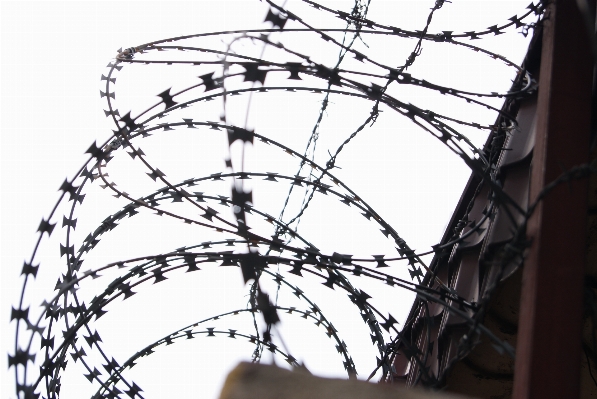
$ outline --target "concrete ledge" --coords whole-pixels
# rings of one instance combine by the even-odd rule
[[[304,372],[287,370],[270,365],[255,364],[242,362],[230,373],[226,380],[219,399],[311,399],[315,398],[338,399],[466,399],[466,397],[458,395],[426,391],[393,386],[370,383],[362,381],[320,378]]]

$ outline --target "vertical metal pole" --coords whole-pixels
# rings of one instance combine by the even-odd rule
[[[514,399],[548,398],[569,399],[579,398],[581,349],[582,289],[586,255],[585,240],[588,185],[586,180],[579,180],[558,187],[543,200],[527,224],[527,235],[533,242],[524,266],[513,395]],[[565,169],[588,161],[592,75],[592,55],[583,21],[575,0],[551,0],[547,6],[547,16],[543,26],[543,36],[538,98],[536,139],[532,162],[530,200],[534,201],[545,185],[557,178]]]

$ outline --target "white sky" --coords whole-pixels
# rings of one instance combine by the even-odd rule
[[[101,76],[118,49],[181,35],[224,30],[270,28],[262,22],[269,8],[258,1],[219,1],[183,2],[1,2],[1,221],[1,353],[14,352],[14,322],[9,324],[10,306],[17,302],[23,280],[19,276],[23,261],[30,257],[40,219],[47,216],[59,195],[57,189],[66,177],[70,179],[87,159],[83,154],[92,142],[104,143],[113,128],[101,109],[108,109],[99,95]],[[338,158],[335,174],[368,203],[417,251],[427,250],[440,239],[469,174],[465,164],[433,138],[386,108],[375,125],[362,131]],[[140,286],[136,296],[108,307],[109,313],[95,324],[107,353],[121,363],[141,348],[179,328],[215,314],[246,307],[247,297],[239,269],[210,265],[191,275],[173,273],[165,283]],[[240,360],[249,360],[254,347],[242,339],[219,338],[209,341],[203,338],[160,349],[124,375],[142,387],[146,398],[200,392],[204,398],[215,398],[227,371]],[[299,232],[325,253],[340,252],[365,258],[377,253],[395,257],[393,242],[382,235],[378,227],[333,198],[318,196],[301,221]],[[229,238],[143,212],[108,234],[86,260],[83,270],[138,255],[163,253],[185,245]],[[181,128],[138,141],[151,164],[165,172],[172,183],[225,171],[224,159],[228,152],[224,133],[201,129],[191,133]],[[423,52],[408,73],[431,82],[480,92],[507,91],[516,70],[488,57],[447,44],[423,42]],[[324,94],[272,92],[254,95],[248,124],[257,131],[302,153]],[[288,282],[297,283],[333,323],[346,343],[362,379],[375,367],[376,350],[359,315],[344,293],[323,287],[318,277],[299,279],[290,275]],[[126,66],[117,75],[115,104],[122,115],[131,109],[134,115],[156,102],[157,94],[173,86],[173,92],[197,83],[197,76],[217,69],[213,66],[187,67]],[[333,342],[309,321],[285,316],[280,330],[292,354],[318,375],[346,376]],[[453,1],[435,13],[430,32],[480,30],[522,13],[529,1]],[[369,114],[371,102],[333,95],[321,128],[316,160],[323,166],[328,156]],[[56,279],[63,270],[57,245],[65,242],[61,221],[66,208],[60,208],[52,222],[58,222],[51,240],[44,239],[37,259],[41,266],[37,279],[28,288],[25,304],[37,315],[36,304],[51,297]],[[456,118],[488,124],[496,119],[495,113],[426,91],[394,84],[387,92],[400,100]],[[73,237],[76,249],[104,218],[127,204],[94,184],[86,186],[86,201],[75,212],[79,222]],[[422,29],[433,1],[372,1],[368,19],[406,29]],[[120,151],[107,169],[119,188],[137,198],[163,187],[149,179],[141,165]],[[372,304],[402,322],[414,298],[409,292],[362,279],[353,279],[353,284],[373,296]],[[402,65],[416,42],[410,39],[364,36],[369,49],[359,42],[354,47],[374,60],[393,66]],[[299,161],[257,142],[254,148],[248,148],[246,170],[295,175]],[[309,54],[314,61],[333,66],[338,50],[309,34],[274,34],[272,38],[297,51]],[[507,34],[473,43],[521,63],[529,41],[510,27]],[[276,217],[279,213],[288,184],[253,181],[254,206]],[[62,398],[76,398],[94,394],[97,388],[82,377],[83,367],[70,361],[62,380]],[[217,121],[221,111],[221,100],[174,112],[168,120]],[[288,1],[288,8],[316,27],[342,27],[342,21],[307,7],[299,1]],[[240,315],[205,326],[252,334],[251,319]],[[247,95],[229,100],[228,119],[238,125],[243,125]],[[111,274],[81,288],[80,295],[88,301],[117,275]],[[0,366],[2,397],[14,397],[13,373]],[[190,188],[213,195],[229,195],[230,181]],[[280,305],[308,308],[283,287],[280,292]],[[193,45],[222,48],[228,37],[192,41]],[[487,136],[474,129],[458,129],[480,147]],[[235,50],[256,55],[262,48],[245,40]],[[200,220],[195,209],[177,205],[164,207]],[[350,12],[352,1],[321,2],[329,7]],[[387,273],[407,279],[406,264],[398,262]],[[252,217],[250,225],[267,237],[269,224]],[[266,85],[288,84],[280,75],[269,74]],[[367,70],[364,65],[347,58],[344,67]],[[282,55],[268,47],[265,58],[280,59]],[[230,220],[231,210],[208,203]],[[229,83],[234,88],[250,87],[238,79]],[[263,283],[268,292],[275,293],[275,285]],[[498,108],[503,100],[493,100],[492,105]],[[233,152],[233,162],[238,165],[238,154]],[[184,57],[208,57],[202,53]],[[187,98],[202,94],[194,91]]]

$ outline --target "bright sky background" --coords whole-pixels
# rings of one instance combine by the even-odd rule
[[[93,141],[105,142],[114,127],[104,115],[105,101],[99,97],[100,78],[119,47],[137,46],[150,41],[194,33],[271,27],[263,22],[269,7],[258,1],[219,1],[183,2],[49,2],[1,2],[1,112],[0,171],[1,353],[14,352],[14,322],[9,325],[10,305],[17,302],[23,280],[19,276],[23,261],[31,255],[40,219],[47,216],[59,195],[57,191],[66,176],[71,179],[88,157],[83,154]],[[386,108],[374,126],[366,129],[340,154],[334,173],[388,221],[412,248],[422,252],[439,241],[470,172],[461,160],[428,134]],[[108,314],[95,324],[107,352],[121,363],[140,349],[179,328],[216,314],[246,307],[247,291],[238,268],[218,268],[214,263],[193,274],[174,273],[169,280],[154,286],[147,284],[133,298],[110,305]],[[226,373],[240,360],[249,360],[254,347],[242,339],[217,338],[211,341],[202,338],[161,349],[124,375],[141,386],[147,398],[200,392],[203,398],[216,398]],[[303,218],[298,231],[325,253],[339,252],[366,258],[378,253],[395,257],[393,242],[382,236],[378,227],[336,200],[318,196]],[[82,270],[138,255],[164,253],[185,245],[229,238],[143,212],[110,232],[87,258]],[[483,55],[442,43],[423,42],[423,52],[408,73],[431,82],[480,92],[507,91],[516,70]],[[138,141],[151,164],[165,172],[172,183],[225,171],[224,159],[228,155],[225,134],[203,129],[191,133],[181,129]],[[254,95],[248,126],[302,153],[317,116],[323,94],[271,93]],[[298,284],[332,322],[347,345],[362,379],[375,367],[376,350],[359,315],[344,293],[323,287],[319,278],[300,279],[290,275],[287,281]],[[127,66],[117,76],[115,104],[122,115],[130,110],[135,114],[156,102],[157,94],[173,86],[173,92],[199,82],[197,76],[213,71],[215,67]],[[309,321],[285,315],[280,330],[293,356],[304,362],[313,373],[345,378],[346,374],[332,341]],[[454,0],[435,13],[430,32],[480,30],[523,13],[528,1],[463,1]],[[321,126],[316,160],[323,165],[328,155],[370,114],[371,102],[334,96]],[[456,118],[486,124],[494,123],[495,113],[419,89],[393,84],[387,92],[400,100]],[[59,257],[58,243],[64,243],[61,221],[66,208],[61,208],[52,222],[58,222],[51,240],[44,239],[37,259],[41,265],[38,277],[28,289],[25,304],[33,308],[51,295],[57,277],[64,267]],[[368,19],[406,29],[422,29],[433,1],[372,1]],[[103,219],[126,204],[95,184],[86,186],[87,199],[75,213],[79,221],[74,236],[75,248]],[[137,198],[163,187],[148,179],[144,169],[121,151],[107,168],[117,185]],[[362,279],[352,279],[354,285],[373,296],[371,302],[403,323],[414,297],[408,292]],[[388,65],[402,65],[416,43],[410,39],[364,36],[369,49],[359,42],[354,48]],[[295,175],[299,161],[257,142],[254,148],[248,148],[246,169]],[[332,66],[339,51],[309,34],[273,36],[287,47],[311,55],[313,60]],[[521,63],[529,41],[511,27],[506,34],[473,43]],[[288,188],[286,183],[252,182],[255,207],[277,217]],[[62,380],[62,398],[90,397],[98,388],[82,377],[83,367],[70,361]],[[221,100],[173,113],[170,120],[217,121],[221,111]],[[288,8],[317,27],[343,27],[342,20],[289,0]],[[253,334],[251,319],[241,315],[205,326]],[[228,120],[240,126],[244,123],[247,96],[239,96],[228,103]],[[14,375],[1,366],[1,397],[14,397]],[[110,274],[81,289],[80,296],[89,299],[118,274]],[[209,194],[230,195],[230,181],[191,188]],[[308,308],[283,287],[280,291],[280,305]],[[486,139],[485,132],[458,128],[480,147]],[[194,41],[195,45],[222,47],[228,36]],[[351,12],[352,1],[320,1],[331,8]],[[257,55],[262,48],[245,40],[236,51]],[[397,262],[388,273],[407,279],[406,264]],[[255,217],[248,222],[266,236],[268,225]],[[284,77],[269,75],[266,85],[288,84]],[[197,217],[196,210],[181,206],[165,208]],[[366,68],[347,58],[344,68]],[[230,219],[230,209],[208,204]],[[239,88],[250,86],[237,79],[229,84]],[[281,57],[274,50],[267,48],[265,57]],[[275,293],[275,284],[263,283],[267,292]],[[498,109],[503,100],[490,102]]]

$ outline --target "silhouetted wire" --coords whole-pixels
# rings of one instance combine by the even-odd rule
[[[351,13],[332,9],[308,0],[302,1],[324,14],[334,15],[347,23],[344,29],[316,28],[288,9],[266,0],[270,8],[265,20],[274,28],[219,32],[170,38],[120,50],[101,81],[105,84],[100,93],[109,108],[103,112],[114,124],[113,136],[99,146],[95,141],[86,152],[91,156],[70,181],[63,181],[60,197],[47,218],[41,221],[33,253],[23,267],[24,280],[17,308],[12,309],[11,320],[16,320],[14,353],[9,356],[9,367],[14,367],[18,397],[38,398],[42,389],[46,398],[58,398],[61,387],[61,376],[68,363],[67,355],[84,367],[86,380],[99,386],[93,398],[142,397],[143,388],[125,377],[135,362],[150,355],[156,347],[203,335],[248,338],[253,347],[253,361],[260,362],[264,349],[284,357],[291,366],[300,367],[298,359],[287,349],[278,310],[315,321],[334,342],[349,378],[356,378],[357,368],[339,334],[316,303],[308,299],[299,286],[289,282],[285,274],[317,280],[327,288],[345,291],[371,333],[369,338],[378,351],[377,366],[367,377],[371,380],[381,368],[381,380],[391,381],[395,358],[400,346],[418,370],[413,382],[436,388],[450,368],[474,348],[481,333],[490,339],[498,351],[514,356],[514,350],[481,323],[496,282],[478,303],[469,302],[433,272],[421,257],[446,253],[479,230],[501,205],[516,235],[504,248],[497,270],[499,280],[509,262],[523,260],[525,224],[537,203],[524,210],[502,189],[495,167],[500,150],[498,141],[488,152],[478,148],[447,122],[506,135],[518,129],[515,119],[503,110],[484,103],[478,98],[520,99],[536,90],[536,83],[527,71],[500,55],[456,39],[480,39],[505,33],[510,28],[521,29],[524,36],[539,23],[543,10],[541,3],[529,5],[523,14],[481,31],[428,33],[435,13],[445,6],[445,0],[436,0],[421,30],[411,31],[376,23],[367,18],[370,1],[356,0]],[[391,225],[366,202],[363,194],[357,194],[331,172],[338,166],[340,152],[361,132],[380,118],[380,105],[401,115],[440,142],[461,159],[481,180],[476,191],[485,183],[492,191],[485,215],[478,221],[463,220],[447,242],[435,244],[430,250],[416,253]],[[208,264],[221,262],[220,266],[239,267],[246,283],[251,282],[247,307],[211,317],[175,331],[134,353],[121,365],[105,351],[94,321],[105,315],[116,298],[128,299],[147,282],[160,283],[179,271],[194,272]],[[392,314],[386,315],[370,301],[374,298],[354,285],[360,277],[416,293],[415,307],[430,318],[429,303],[436,304],[465,321],[470,331],[459,344],[458,352],[440,375],[433,375],[426,366],[431,351],[422,351],[405,335]],[[84,260],[104,236],[134,215],[148,211],[229,238],[209,241],[168,252],[117,261],[92,270],[80,271]],[[356,258],[348,254],[322,252],[297,230],[315,195],[329,195],[379,226],[382,235],[394,241],[399,257],[387,254]],[[229,148],[238,141],[242,146],[240,168],[229,149],[225,171],[173,183],[138,146],[138,140],[182,127],[198,133],[204,128],[227,136]],[[517,78],[510,92],[479,93],[441,86],[406,73],[423,50],[427,41],[459,46],[500,61],[517,70]],[[276,91],[324,94],[322,103],[302,154],[247,127],[253,96]],[[207,65],[222,69],[199,76],[200,81],[178,92],[165,91],[157,95],[162,100],[134,116],[129,112],[122,115],[115,107],[115,75],[125,66],[133,67],[138,64]],[[61,225],[66,228],[65,245],[60,244],[60,256],[67,259],[50,300],[44,302],[36,319],[25,305],[25,292],[41,266],[34,265],[42,238],[53,233],[59,205],[72,201]],[[323,166],[315,161],[319,131],[332,95],[372,101],[370,114],[347,136]],[[400,100],[386,93],[391,84],[416,86],[494,111],[500,123],[488,126],[443,115]],[[78,223],[75,215],[85,200],[84,188],[96,181],[126,203],[121,210],[107,217],[76,249],[72,235]],[[148,177],[163,187],[137,200],[120,188],[107,172],[111,160],[125,152],[145,169]],[[387,66],[353,48],[358,39],[365,45],[365,35],[382,35],[417,41],[405,62],[397,67]],[[245,171],[245,147],[256,139],[299,162],[295,176],[274,172]],[[315,34],[340,51],[333,67],[328,67],[271,39],[273,33]],[[289,186],[277,219],[254,204],[252,192],[245,189],[244,181],[254,179]],[[161,118],[215,99],[221,99],[223,111],[219,121],[189,119],[161,122]],[[195,330],[201,323],[243,313],[251,313],[254,334],[244,334],[232,329]],[[227,97],[249,93],[243,128],[228,121]],[[86,304],[77,292],[85,283],[122,269],[127,271],[96,292],[96,296]],[[231,180],[231,196],[185,190],[202,182],[222,181]],[[214,36],[220,36],[227,40],[226,51],[177,43]],[[544,189],[539,200],[558,184],[593,173],[593,166],[578,166]],[[289,288],[298,299],[308,304],[308,311],[278,304],[280,288]],[[364,64],[384,70],[384,74],[339,68],[348,54]],[[233,43],[262,42],[259,58],[233,52]],[[252,231],[247,214],[273,224],[271,239]],[[285,223],[287,208],[296,187],[305,189],[298,212]],[[190,205],[199,213],[200,219],[166,210],[165,201]],[[406,261],[411,282],[379,270]],[[265,50],[270,47],[302,62],[272,62],[264,58]],[[292,85],[265,86],[266,76],[286,74]],[[263,276],[271,277],[277,286],[273,302],[260,282]],[[152,55],[161,52],[190,55],[194,59],[149,59]],[[250,88],[234,88],[237,76],[250,83]],[[362,83],[361,78],[384,79],[384,85]],[[195,96],[184,102],[174,100],[183,94]],[[426,275],[434,282],[431,286],[421,284]],[[333,32],[343,33],[340,41],[329,35]],[[37,361],[36,347],[43,353],[43,361]],[[222,244],[232,250],[209,250]],[[313,171],[307,176],[300,176],[306,166]],[[256,315],[262,315],[264,328],[260,328]],[[525,223],[518,224],[516,214],[524,216]],[[194,56],[217,57],[212,59],[198,59]],[[224,216],[232,211],[234,221]],[[284,352],[273,342],[276,337]],[[524,22],[536,16],[538,22]],[[276,273],[267,269],[276,264]],[[39,364],[38,373],[30,364]],[[431,334],[427,323],[427,343]]]

